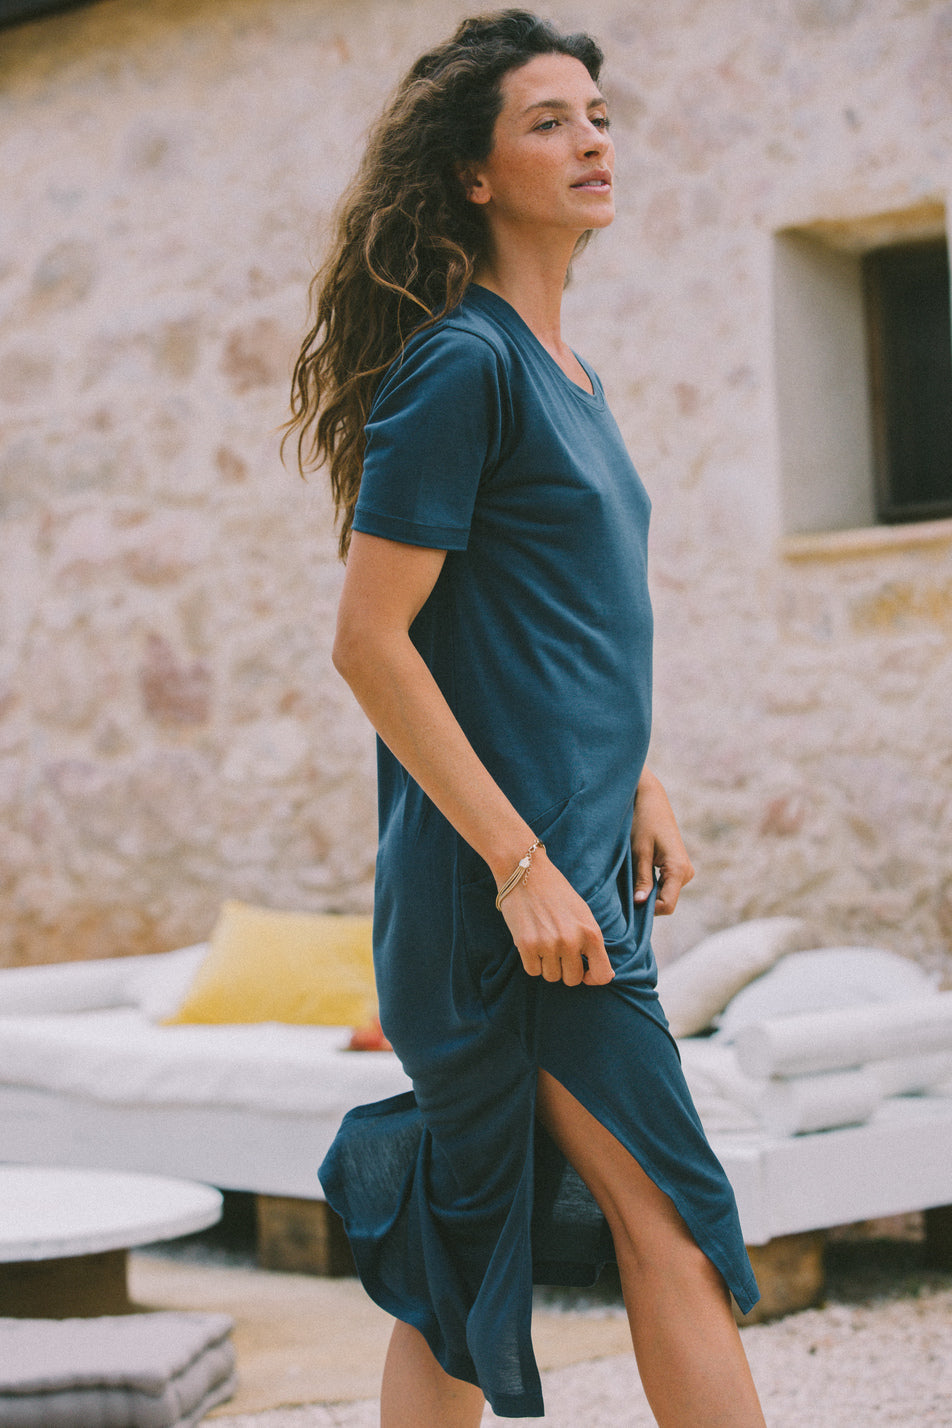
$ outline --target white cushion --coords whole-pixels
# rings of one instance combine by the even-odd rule
[[[201,943],[190,947],[161,954],[148,955],[135,958],[136,967],[132,971],[131,1000],[149,1021],[158,1024],[174,1013],[182,1002],[198,968],[207,954],[209,944]]]
[[[0,1425],[4,1428],[75,1428],[84,1424],[124,1424],[131,1428],[190,1428],[235,1391],[234,1351],[228,1338],[234,1321],[222,1314],[159,1311],[154,1313],[101,1318],[56,1320],[0,1319]]]
[[[687,1037],[707,1029],[735,994],[794,948],[804,946],[806,928],[803,920],[792,917],[775,917],[748,921],[710,935],[674,962],[663,967],[659,973],[659,993],[673,1036]]]
[[[744,1027],[775,1017],[832,1010],[907,999],[928,994],[935,990],[935,980],[913,961],[882,949],[863,947],[838,947],[788,953],[777,965],[735,995],[718,1020],[719,1037],[732,1041]]]
[[[740,1067],[733,1047],[718,1043],[717,1037],[684,1038],[679,1045],[682,1069],[696,1109],[707,1134],[727,1132],[753,1132],[760,1128],[765,1085],[764,1081],[746,1076]]]
[[[0,973],[0,1016],[29,1016],[78,1012],[131,1004],[123,958],[117,958],[3,969]]]
[[[0,969],[0,1017],[58,1015],[128,1006],[139,1006],[150,1020],[159,1020],[176,1008],[207,949],[207,943],[170,952]]]
[[[0,1085],[27,1087],[116,1105],[229,1107],[275,1114],[313,1114],[340,1118],[351,1106],[407,1091],[411,1084],[394,1052],[356,1053],[345,1050],[351,1032],[345,1028],[278,1024],[155,1026],[134,1008],[117,1008],[69,1016],[8,1018],[0,1024]]]

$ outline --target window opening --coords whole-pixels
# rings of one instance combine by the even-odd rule
[[[887,523],[932,519],[952,515],[952,316],[948,244],[943,240],[880,247],[865,254],[862,259],[874,459],[877,518]]]

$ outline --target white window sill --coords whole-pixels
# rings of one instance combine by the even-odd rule
[[[792,535],[783,538],[780,543],[780,554],[789,561],[827,561],[894,552],[931,545],[947,545],[952,549],[952,518],[924,522]]]

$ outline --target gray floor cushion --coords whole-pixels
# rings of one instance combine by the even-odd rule
[[[234,1323],[227,1315],[161,1311],[103,1318],[55,1320],[0,1318],[0,1428],[191,1428],[217,1403],[227,1400],[235,1390],[234,1351],[229,1336]]]

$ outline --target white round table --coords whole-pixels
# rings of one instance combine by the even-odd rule
[[[0,1164],[0,1314],[17,1317],[70,1317],[122,1312],[129,1309],[126,1273],[128,1248],[191,1233],[215,1223],[221,1216],[222,1196],[212,1187],[172,1178],[81,1169]]]

